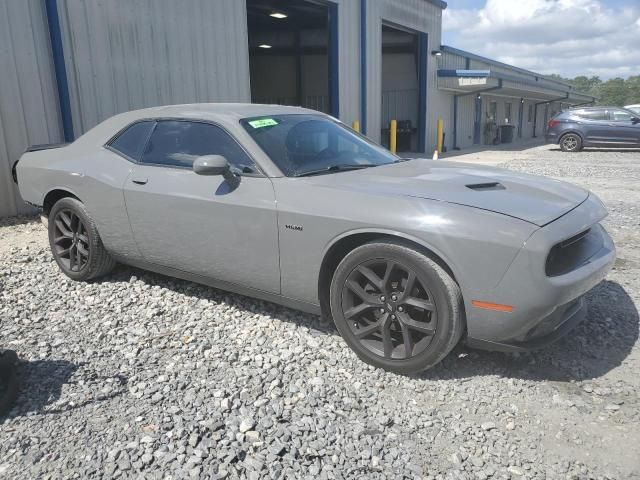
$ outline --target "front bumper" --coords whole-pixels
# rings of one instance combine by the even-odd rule
[[[557,307],[552,314],[543,319],[528,332],[522,340],[518,340],[514,339],[507,342],[501,342],[486,340],[482,340],[471,338],[467,338],[466,342],[468,346],[485,350],[509,352],[520,351],[529,351],[547,346],[556,341],[572,330],[587,317],[587,307],[585,299],[582,296],[568,304]]]
[[[598,198],[590,195],[585,202],[564,216],[535,232],[528,240],[496,287],[476,294],[485,296],[476,298],[514,307],[512,312],[501,312],[477,309],[467,302],[468,345],[496,350],[522,350],[541,347],[556,340],[568,332],[586,317],[585,302],[581,297],[605,278],[615,261],[615,247],[610,237],[598,222],[607,214]],[[600,247],[571,271],[557,276],[547,276],[545,269],[546,258],[554,245],[588,228],[592,229],[594,235],[600,235]]]

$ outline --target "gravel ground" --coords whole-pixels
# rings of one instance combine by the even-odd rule
[[[121,266],[103,281],[87,284],[70,281],[60,273],[48,252],[45,229],[34,219],[19,218],[0,220],[0,345],[19,351],[22,386],[18,403],[0,426],[0,477],[5,478],[345,478],[401,478],[526,479],[640,478],[640,349],[637,345],[640,296],[640,152],[597,152],[566,154],[544,147],[520,152],[506,167],[568,180],[594,190],[605,201],[611,213],[605,223],[619,247],[619,259],[609,277],[589,294],[590,317],[572,335],[541,351],[519,355],[481,352],[459,346],[441,365],[416,377],[400,376],[364,365],[346,346],[332,326],[315,317],[259,301]]]

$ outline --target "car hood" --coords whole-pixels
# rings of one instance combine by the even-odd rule
[[[477,208],[510,216],[542,227],[565,214],[587,199],[588,191],[564,182],[540,176],[529,175],[492,167],[479,167],[475,165],[441,160],[436,161],[416,159],[406,162],[347,172],[313,177],[314,183],[333,188],[360,190],[370,194],[389,195],[400,195],[446,202]]]

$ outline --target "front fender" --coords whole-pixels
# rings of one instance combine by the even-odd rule
[[[370,228],[358,228],[343,232],[337,235],[327,243],[322,253],[322,257],[324,260],[332,248],[342,240],[351,236],[363,234],[370,234],[393,237],[405,240],[421,246],[441,259],[449,268],[456,278],[461,274],[455,261],[449,257],[437,247],[422,238],[403,231],[393,229],[369,227]]]

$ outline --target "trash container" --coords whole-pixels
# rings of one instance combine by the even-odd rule
[[[515,126],[511,125],[503,125],[499,127],[500,131],[500,142],[503,143],[512,143],[514,134]]]
[[[412,150],[411,145],[411,141],[412,129],[411,120],[402,120],[397,122],[397,152],[409,152]]]

